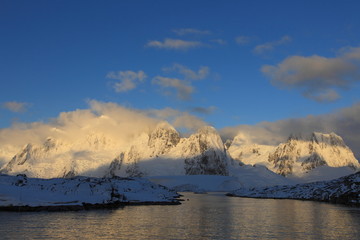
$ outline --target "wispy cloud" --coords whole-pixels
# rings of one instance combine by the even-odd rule
[[[148,47],[152,47],[162,49],[182,50],[187,50],[193,48],[201,47],[205,45],[201,42],[197,41],[185,41],[187,40],[175,39],[167,38],[163,40],[165,41],[150,41],[145,45]]]
[[[128,71],[109,72],[106,76],[106,78],[120,80],[114,84],[114,88],[116,92],[124,92],[129,91],[136,88],[139,83],[143,82],[146,78],[146,74],[142,71],[135,72],[130,70]]]
[[[211,107],[195,107],[191,108],[190,112],[197,113],[207,115],[211,114],[217,110],[218,109],[214,106],[209,106]]]
[[[220,45],[226,45],[227,43],[227,41],[223,39],[213,39],[209,41]]]
[[[191,28],[182,28],[180,29],[174,29],[173,32],[180,36],[187,35],[208,35],[212,34],[211,31],[206,30],[202,30]]]
[[[8,102],[6,102],[2,103],[2,108],[3,108],[15,113],[22,113],[27,111],[27,108],[31,105],[28,103],[22,102],[10,101]]]
[[[280,39],[276,41],[264,43],[265,44],[257,45],[254,49],[254,53],[259,54],[261,54],[267,51],[271,51],[272,50],[276,47],[287,43],[292,41],[292,38],[290,36],[286,35]]]
[[[239,36],[235,38],[235,42],[240,45],[244,45],[248,44],[251,40],[251,37],[247,36]]]
[[[195,71],[180,64],[175,63],[171,66],[162,69],[165,75],[172,75],[171,77],[157,76],[153,78],[152,83],[161,86],[164,94],[168,95],[172,95],[172,92],[167,90],[175,89],[176,97],[181,100],[190,100],[191,96],[194,91],[194,87],[192,85],[192,81],[205,79],[209,75],[210,69],[206,66],[202,66],[196,71]],[[175,77],[172,76],[175,75]]]
[[[337,100],[340,97],[336,89],[349,89],[353,83],[360,80],[360,48],[347,48],[340,50],[340,54],[336,57],[332,58],[328,58],[315,55],[309,57],[297,56],[292,56],[287,58],[278,64],[273,66],[271,65],[265,65],[260,69],[264,74],[271,78],[271,82],[275,85],[281,87],[299,89],[305,97],[321,102]]]
[[[194,71],[180,64],[175,63],[170,67],[163,68],[163,71],[168,73],[169,72],[176,72],[182,75],[183,75],[186,80],[199,80],[203,79],[207,77],[210,71],[209,67],[205,66],[201,66],[198,71]]]
[[[157,76],[153,78],[152,83],[160,86],[164,88],[171,88],[175,89],[177,97],[182,100],[189,100],[191,97],[192,92],[193,94],[194,89],[191,85],[191,83],[187,81],[178,79],[176,78],[171,78],[159,76]]]

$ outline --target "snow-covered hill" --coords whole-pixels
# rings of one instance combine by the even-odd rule
[[[77,177],[69,179],[60,178],[54,179],[40,179],[28,178],[22,175],[16,176],[0,175],[0,209],[5,210],[64,210],[81,209],[95,207],[99,207],[116,206],[133,203],[137,204],[141,203],[148,204],[174,204],[178,203],[178,194],[162,186],[157,185],[145,179],[131,178],[103,178]]]
[[[262,198],[294,199],[307,200],[312,200],[346,204],[355,205],[360,206],[360,172],[334,180],[287,186],[281,186],[253,188],[242,188],[234,191],[227,195],[231,196]]]
[[[354,156],[353,152],[347,147],[342,138],[334,133],[327,134],[315,132],[308,137],[295,136],[291,135],[287,141],[276,146],[272,146],[253,144],[244,144],[240,137],[235,137],[228,150],[232,158],[238,161],[239,164],[261,165],[278,174],[289,177],[304,180],[307,178],[312,181],[315,178],[313,170],[317,168],[317,174],[318,179],[325,180],[320,177],[325,176],[330,168],[319,168],[317,167],[324,166],[331,167],[331,171],[335,177],[343,176],[354,172],[358,169],[360,169],[360,165],[358,161]],[[349,167],[346,172],[343,167]],[[327,174],[327,178],[332,177]],[[339,169],[337,173],[335,169]],[[319,169],[323,170],[322,173]],[[339,175],[340,173],[345,175]]]

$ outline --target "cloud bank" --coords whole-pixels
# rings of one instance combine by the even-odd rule
[[[292,134],[309,134],[315,131],[328,133],[330,132],[334,132],[342,137],[347,145],[354,151],[358,159],[360,159],[360,102],[350,107],[342,109],[333,113],[315,116],[311,115],[303,118],[291,119],[287,119],[274,122],[264,122],[254,125],[241,125],[233,127],[229,127],[221,129],[221,134],[224,139],[231,139],[236,135],[240,133],[243,137],[245,142],[263,144],[275,145],[287,139]]]
[[[46,122],[20,123],[15,123],[9,128],[0,129],[0,163],[4,161],[4,155],[7,160],[19,152],[18,151],[28,143],[39,144],[43,143],[48,138],[59,139],[68,142],[75,142],[88,137],[94,134],[104,135],[115,141],[119,148],[119,152],[123,149],[127,147],[132,140],[144,132],[149,132],[161,121],[168,121],[177,128],[184,129],[191,132],[196,130],[200,127],[206,125],[204,121],[186,112],[181,111],[169,108],[162,109],[142,110],[132,109],[110,102],[106,103],[94,100],[88,102],[90,108],[60,113],[58,117],[51,119]]]
[[[276,65],[264,65],[261,69],[262,72],[271,79],[272,84],[279,87],[294,89],[299,89],[305,97],[320,102],[328,102],[337,100],[340,96],[337,90],[342,89],[349,89],[354,82],[360,82],[360,48],[347,48],[345,49],[341,49],[339,56],[332,58],[328,58],[315,55],[309,57],[297,56],[291,56]]]

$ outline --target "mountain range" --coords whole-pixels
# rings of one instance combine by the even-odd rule
[[[99,177],[111,177],[115,176],[132,177],[189,175],[203,175],[242,176],[252,173],[256,179],[268,176],[276,182],[282,181],[283,175],[288,179],[305,179],[315,172],[319,180],[325,180],[353,173],[360,168],[360,164],[349,147],[347,147],[342,138],[334,133],[313,133],[309,136],[292,135],[284,142],[276,146],[244,143],[239,135],[224,144],[219,134],[213,127],[207,126],[203,127],[188,137],[182,137],[176,129],[167,122],[162,122],[150,131],[141,133],[130,143],[127,149],[120,149],[115,139],[95,131],[83,138],[70,142],[62,139],[50,137],[44,140],[42,144],[29,143],[25,146],[2,167],[1,173],[13,175],[24,174],[30,177],[44,178],[84,176]],[[331,176],[326,176],[325,172],[331,172]],[[256,172],[248,167],[256,168]]]

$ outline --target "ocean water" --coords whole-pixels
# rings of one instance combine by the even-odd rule
[[[257,199],[227,197],[222,193],[197,194],[189,193],[184,193],[184,200],[182,205],[168,206],[129,206],[114,210],[98,210],[67,212],[0,212],[0,239],[360,239],[360,208],[355,208],[339,205],[307,201],[289,200]]]

